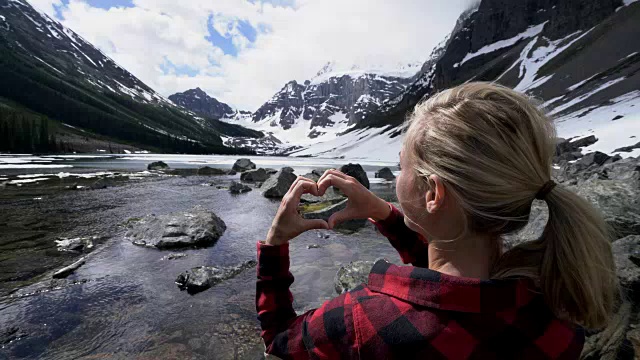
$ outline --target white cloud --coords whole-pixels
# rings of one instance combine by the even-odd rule
[[[289,80],[303,81],[310,78],[328,61],[332,60],[339,64],[391,67],[426,59],[432,48],[450,32],[458,16],[471,0],[329,0],[299,0],[291,7],[276,6],[274,2],[266,3],[241,0],[191,0],[187,1],[161,0],[133,0],[135,7],[103,9],[93,7],[81,0],[71,0],[67,6],[60,8],[64,24],[94,44],[120,64],[153,88],[165,95],[199,86],[216,98],[242,109],[254,110],[267,100]],[[228,32],[239,51],[236,56],[225,55],[222,50],[208,42],[208,21],[213,15],[214,27],[222,31],[231,28]],[[235,26],[238,20],[248,21],[254,28],[266,28],[267,32],[259,32],[254,43],[250,43]],[[179,67],[187,67],[199,70],[196,76],[179,75],[174,72],[164,73],[161,67],[167,60]],[[60,0],[29,0],[36,6],[48,13],[53,13],[53,4],[60,5]]]

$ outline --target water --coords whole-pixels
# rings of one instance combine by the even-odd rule
[[[86,191],[64,191],[52,180],[8,186],[0,190],[1,202],[0,236],[20,238],[23,231],[41,232],[35,246],[8,252],[14,258],[0,261],[0,272],[15,272],[31,263],[60,265],[72,261],[71,257],[56,255],[53,240],[57,237],[100,236],[104,240],[88,257],[87,263],[64,281],[52,281],[47,273],[35,276],[37,282],[29,281],[29,271],[21,281],[5,282],[5,293],[0,299],[0,334],[12,327],[25,336],[0,347],[0,358],[59,359],[135,358],[140,359],[212,359],[259,358],[263,350],[255,310],[255,270],[251,269],[206,291],[192,296],[179,290],[174,281],[178,274],[193,267],[203,265],[230,266],[255,257],[256,242],[264,237],[279,203],[265,198],[256,190],[237,196],[204,183],[227,184],[238,176],[210,177],[170,177],[148,176],[124,180],[106,189]],[[292,271],[296,279],[292,288],[297,312],[310,309],[335,296],[333,278],[339,266],[353,260],[373,260],[382,256],[398,262],[398,257],[388,242],[370,226],[351,236],[328,231],[329,239],[324,239],[325,232],[311,231],[294,240],[291,245]],[[183,251],[189,256],[176,260],[161,260],[168,252],[134,246],[123,238],[126,219],[151,213],[160,214],[191,209],[195,204],[214,210],[226,223],[228,229],[215,246],[205,249]],[[173,167],[202,166],[230,167],[236,157],[208,156],[137,155],[66,159],[53,156],[41,165],[72,165],[63,170],[70,173],[118,172],[122,175],[141,173],[149,162],[161,159]],[[318,167],[337,167],[349,160],[339,160],[257,157],[251,159],[260,166],[278,168],[291,165],[299,175]],[[21,174],[55,174],[52,167],[26,168],[0,169],[0,177],[15,179]],[[393,199],[393,184],[373,183],[372,190],[385,198]],[[362,164],[370,174],[382,166],[395,164]],[[306,249],[309,244],[320,244],[321,249]],[[69,175],[55,181],[69,182]],[[22,165],[38,165],[32,159]],[[9,294],[7,288],[22,285]],[[13,157],[14,164],[22,158]]]

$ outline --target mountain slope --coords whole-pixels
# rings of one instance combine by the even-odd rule
[[[20,0],[0,0],[0,77],[3,83],[0,87],[0,96],[16,102],[32,110],[64,123],[122,142],[161,151],[233,153],[237,151],[223,145],[221,136],[236,136],[261,137],[261,133],[212,119],[197,117],[172,104],[69,29]]]
[[[567,138],[592,135],[600,139],[584,151],[600,151],[630,156],[640,155],[640,148],[625,153],[614,151],[619,147],[637,144],[640,133],[640,42],[633,40],[640,38],[640,2],[632,0],[601,0],[586,2],[575,0],[529,0],[518,2],[503,0],[482,0],[477,7],[463,13],[449,36],[436,48],[409,85],[394,97],[383,101],[380,107],[363,113],[364,117],[345,134],[334,139],[291,151],[292,155],[363,158],[395,161],[402,142],[401,125],[417,103],[444,89],[470,81],[494,81],[524,92],[538,99],[556,120],[559,135]]]

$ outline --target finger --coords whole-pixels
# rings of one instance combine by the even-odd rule
[[[305,193],[317,194],[318,192],[317,184],[311,181],[308,181],[303,179],[299,179],[296,184],[294,188],[286,195],[288,207],[289,206],[297,207],[300,201],[301,196]]]
[[[302,224],[304,229],[306,229],[303,231],[306,231],[314,229],[323,229],[328,230],[329,226],[327,222],[321,219],[310,219],[308,220],[303,220]]]
[[[328,220],[328,224],[330,229],[332,229],[337,225],[346,221],[351,220],[356,218],[355,214],[351,209],[347,208],[344,209],[333,214],[332,214]]]
[[[333,174],[329,174],[322,180],[318,184],[318,192],[322,194],[331,186],[333,186],[341,190],[347,195],[348,190],[352,184],[349,180],[344,179]]]
[[[320,178],[318,181],[319,182],[329,175],[334,175],[338,177],[344,178],[346,180],[348,177],[349,176],[335,169],[329,169],[325,171],[325,172]]]
[[[307,182],[315,184],[315,182],[314,181],[307,178],[301,177],[303,176],[298,176],[294,182],[292,184],[287,192],[287,193],[285,196],[289,194],[293,193],[294,190],[299,182]]]

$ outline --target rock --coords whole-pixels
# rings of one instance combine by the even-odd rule
[[[347,203],[348,199],[346,199],[336,204],[327,207],[320,210],[304,213],[303,214],[303,218],[308,219],[321,219],[327,221],[331,215],[346,208]],[[348,232],[356,231],[360,229],[366,225],[367,219],[356,219],[354,220],[350,220],[339,224],[334,228],[337,230],[345,230]]]
[[[322,246],[317,244],[311,244],[307,246],[307,249],[315,249],[322,248]]]
[[[596,152],[591,153],[584,155],[581,159],[576,162],[577,165],[580,165],[586,167],[596,164],[597,165],[604,165],[606,161],[612,158],[608,155],[604,153],[596,151]]]
[[[197,171],[197,175],[206,176],[210,176],[229,175],[235,175],[235,171],[228,169],[213,168],[208,166],[203,166],[205,167],[200,167]]]
[[[70,265],[63,268],[53,273],[52,277],[56,279],[66,278],[66,277],[74,272],[81,266],[85,263],[86,259],[85,258],[81,258],[75,262]]]
[[[154,170],[156,171],[168,169],[169,167],[167,164],[162,161],[158,161],[148,164],[147,169],[148,170]]]
[[[265,169],[261,168],[260,168],[256,170],[249,170],[241,174],[241,181],[250,182],[263,182],[267,180],[270,176],[266,171]]]
[[[281,168],[282,173],[283,172],[287,172],[294,173],[294,169],[291,167],[285,167]]]
[[[334,278],[334,285],[335,291],[339,294],[351,290],[364,283],[368,283],[368,276],[375,262],[369,261],[353,261],[347,265],[341,266]]]
[[[290,187],[297,178],[295,174],[291,172],[285,171],[280,171],[272,176],[262,184],[261,189],[263,192],[263,196],[270,198],[282,198],[286,194]]]
[[[266,170],[267,174],[272,175],[278,172],[276,171],[278,170],[271,168],[265,168],[265,172]]]
[[[97,239],[97,237],[81,237],[77,238],[60,238],[55,241],[58,251],[63,252],[81,252],[86,249],[90,249],[94,246],[93,241]]]
[[[381,178],[387,180],[392,180],[396,178],[392,171],[387,167],[385,167],[376,172],[375,174],[375,178]]]
[[[638,300],[638,305],[640,305],[640,266],[633,260],[640,256],[640,235],[631,235],[613,242],[612,248],[615,260],[617,273],[621,285],[627,294],[628,298]]]
[[[249,170],[256,169],[256,165],[249,159],[245,158],[241,158],[235,162],[232,168],[235,171],[239,172],[243,172]]]
[[[161,258],[161,260],[173,260],[183,258],[188,256],[187,254],[183,253],[172,253],[168,255]]]
[[[317,203],[326,202],[337,203],[347,198],[332,187],[329,187],[322,196],[318,197],[311,194],[303,194],[301,197],[301,203]],[[316,181],[318,180],[313,180]]]
[[[316,173],[311,172],[303,175],[302,175],[303,177],[311,180],[315,182],[317,182],[320,178],[321,176],[314,174]]]
[[[344,165],[339,170],[347,175],[348,175],[353,177],[362,184],[368,189],[370,188],[370,184],[366,173],[361,165],[349,163],[350,164]]]
[[[109,180],[105,179],[98,179],[90,185],[89,186],[90,189],[93,190],[105,189],[112,186],[112,184]]]
[[[631,152],[636,149],[640,149],[640,142],[639,142],[634,145],[632,145],[615,149],[614,152]]]
[[[581,148],[594,144],[599,140],[593,135],[586,137],[575,140],[566,140],[559,137],[556,147],[556,155],[560,155],[564,153],[571,152],[579,152]]]
[[[235,277],[243,271],[256,266],[256,260],[248,260],[236,266],[230,267],[210,267],[204,266],[192,268],[191,270],[178,275],[175,282],[181,290],[187,290],[188,293],[193,294],[203,291],[225,280]]]
[[[27,332],[23,331],[17,327],[12,326],[5,329],[0,330],[0,345],[7,345],[14,341],[18,340],[27,336]]]
[[[215,214],[207,210],[200,206],[196,206],[190,211],[158,216],[152,214],[146,216],[139,221],[129,224],[129,229],[126,234],[127,238],[137,245],[152,247],[163,249],[185,247],[198,247],[209,246],[215,243],[222,235],[226,229],[225,223]]]
[[[239,194],[247,192],[252,191],[252,188],[248,186],[232,180],[229,190],[232,194]]]

